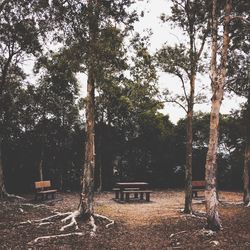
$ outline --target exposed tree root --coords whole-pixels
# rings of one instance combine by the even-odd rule
[[[77,231],[79,228],[76,219],[81,216],[80,212],[81,211],[77,210],[73,212],[71,212],[61,213],[57,212],[53,215],[41,219],[35,220],[29,220],[19,223],[19,225],[31,224],[34,223],[38,224],[38,227],[51,224],[54,222],[50,222],[53,220],[61,217],[66,216],[65,218],[60,221],[64,223],[69,221],[69,223],[65,225],[60,228],[60,231],[64,231],[64,230],[74,226]],[[108,224],[104,227],[108,228],[112,225],[114,225],[114,220],[112,220],[105,216],[99,214],[95,214],[89,217],[89,224],[90,224],[92,228],[90,234],[91,237],[94,237],[96,235],[97,227],[95,223],[95,218],[103,219],[108,221]],[[83,235],[83,233],[79,232],[75,232],[73,233],[63,234],[39,237],[29,243],[35,243],[39,240],[46,239],[62,237],[73,235]]]
[[[70,227],[75,226],[76,231],[77,230],[79,229],[78,225],[76,221],[76,218],[80,216],[80,214],[79,210],[77,210],[75,211],[67,214],[69,215],[65,218],[60,221],[65,222],[66,222],[70,220],[70,222],[66,225],[62,227],[61,227],[60,231],[64,231],[65,229]],[[65,214],[66,216],[66,213]]]
[[[191,214],[183,214],[182,217],[189,217],[201,219],[206,220],[207,218],[206,217],[206,213],[205,213],[201,211],[193,211],[193,213]]]
[[[96,227],[95,221],[93,216],[90,217],[90,222],[89,223],[92,227],[92,229],[90,233],[90,236],[93,237],[96,235],[97,225]]]
[[[69,213],[57,213],[53,215],[40,219],[36,220],[29,220],[19,223],[19,225],[29,224],[36,223],[40,223],[40,224],[44,222],[47,222],[53,219],[64,216],[71,214],[71,212],[67,212]]]
[[[38,237],[27,244],[31,244],[39,242],[38,241],[46,239],[46,240],[49,239],[53,239],[61,237],[65,237],[75,235],[79,236],[83,236],[84,234],[80,232],[75,232],[71,233],[63,234],[56,235],[44,236]]]
[[[12,194],[10,194],[4,189],[6,188],[3,188],[1,193],[2,197],[2,198],[13,199],[22,200],[26,200],[26,199],[20,196]]]
[[[245,204],[242,202],[236,202],[224,201],[220,201],[221,204],[227,206],[232,206],[230,205],[235,206],[241,206]]]
[[[179,235],[187,232],[185,231],[181,231],[174,234],[172,234],[168,237],[170,238],[173,238],[174,236]]]
[[[94,217],[103,219],[109,221],[109,223],[104,227],[108,228],[112,225],[114,225],[114,220],[112,220],[105,216],[98,214],[94,214]]]
[[[198,233],[203,236],[208,237],[210,237],[216,235],[216,232],[212,230],[204,229],[200,230],[199,229]]]
[[[35,208],[44,207],[48,207],[46,205],[42,204],[36,205],[29,203],[24,203],[19,205],[22,207],[26,207],[24,206]]]

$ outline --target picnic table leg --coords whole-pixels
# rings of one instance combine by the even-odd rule
[[[128,203],[129,199],[130,193],[126,193],[125,198]]]
[[[150,193],[146,193],[146,201],[148,201],[149,203],[150,199]]]
[[[138,193],[136,191],[134,194],[134,198],[138,198]]]

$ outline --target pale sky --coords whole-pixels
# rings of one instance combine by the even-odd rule
[[[168,45],[177,44],[185,39],[179,30],[176,30],[170,27],[170,25],[166,23],[162,23],[159,17],[163,13],[169,15],[171,10],[170,9],[170,0],[149,0],[147,4],[139,1],[136,5],[136,9],[143,10],[145,14],[143,18],[141,18],[140,22],[135,25],[135,30],[142,34],[145,29],[152,29],[153,33],[151,40],[151,46],[150,50],[153,52],[157,49],[161,47],[166,41]],[[180,82],[174,77],[166,73],[160,72],[159,76],[159,84],[160,90],[164,90],[165,88],[169,88],[172,92],[177,93],[182,93],[181,86]],[[197,111],[210,112],[211,104],[210,100],[212,95],[211,92],[209,76],[207,73],[205,76],[199,77],[198,76],[196,84],[197,86],[197,91],[201,86],[202,83],[208,86],[208,89],[206,95],[208,99],[207,103],[203,104],[199,104],[195,105],[194,110]],[[238,108],[240,103],[242,103],[246,99],[233,96],[228,97],[226,94],[221,107],[221,113],[226,114],[230,112],[230,110]],[[171,122],[175,123],[181,118],[185,117],[185,112],[179,107],[173,104],[167,103],[162,113],[169,114]]]

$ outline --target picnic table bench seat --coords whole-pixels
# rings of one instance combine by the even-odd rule
[[[140,194],[140,200],[143,200],[144,198],[144,193],[146,196],[146,201],[148,201],[149,203],[150,199],[150,194],[153,192],[150,190],[124,190],[123,192],[125,195],[125,200],[128,201],[130,200],[130,194],[134,194],[134,198],[138,198],[138,194]]]
[[[146,201],[150,202],[150,194],[153,191],[145,189],[148,187],[148,183],[144,182],[125,182],[123,183],[116,183],[115,189],[114,187],[113,190],[115,193],[115,200],[128,202],[130,199],[131,198],[138,199],[140,194],[140,200],[143,200],[144,198],[144,194],[146,197]],[[135,197],[131,197],[131,194],[135,195],[133,196]]]

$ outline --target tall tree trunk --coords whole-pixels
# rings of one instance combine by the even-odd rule
[[[186,159],[185,180],[185,202],[184,213],[192,214],[192,154],[193,134],[192,130],[193,110],[194,96],[195,80],[195,76],[194,74],[191,78],[190,85],[190,93],[188,105],[187,119],[186,128],[186,134],[187,138],[186,143]]]
[[[43,178],[43,166],[44,152],[42,148],[39,164],[38,162],[38,165],[39,179],[41,181],[45,180]]]
[[[218,204],[216,188],[216,182],[217,162],[216,164],[217,156],[218,137],[219,115],[220,109],[223,93],[222,89],[218,92],[217,98],[213,98],[212,103],[212,107],[210,117],[210,128],[209,139],[208,150],[206,160],[206,173],[205,171],[206,179],[206,189],[205,193],[206,205],[207,218],[208,228],[212,230],[220,230],[221,226],[218,211]]]
[[[79,212],[83,216],[90,217],[94,212],[93,208],[94,192],[94,181],[95,159],[95,132],[94,128],[95,120],[95,76],[96,52],[95,44],[96,42],[98,31],[98,17],[96,7],[97,9],[97,0],[88,0],[89,16],[89,35],[90,39],[89,44],[89,54],[88,77],[87,83],[86,118],[86,137],[85,156],[85,160],[83,173],[82,180],[82,190],[80,196]]]
[[[99,165],[98,163],[99,168],[98,177],[98,185],[97,192],[99,193],[101,192],[103,188],[102,175],[102,167],[103,169],[102,160],[102,135],[103,129],[102,131],[102,126],[101,124],[99,131],[99,135],[98,152],[98,161]],[[103,124],[103,121],[100,123]]]
[[[6,193],[5,186],[4,176],[3,167],[2,152],[2,138],[0,135],[0,199],[2,199]]]
[[[81,214],[84,215],[91,216],[93,213],[93,207],[94,185],[94,180],[95,158],[95,142],[94,135],[95,137],[94,130],[94,110],[95,106],[94,101],[94,83],[95,79],[92,70],[89,70],[87,86],[87,95],[86,118],[86,137],[85,156],[85,160],[83,173],[82,180],[82,189],[79,208]]]
[[[250,88],[249,86],[248,91],[248,98],[247,105],[245,122],[246,124],[246,130],[245,128],[246,134],[246,140],[244,157],[243,176],[243,201],[245,205],[248,205],[250,201],[249,179],[249,172],[250,154]],[[250,82],[248,83],[250,87],[250,83]],[[248,79],[249,81],[250,81],[250,79]]]
[[[243,178],[243,201],[245,205],[248,205],[250,201],[249,181],[249,171],[250,153],[250,147],[248,143],[246,143],[244,158]]]
[[[99,179],[98,177],[99,181],[98,185],[99,183],[99,185],[97,190],[99,194],[101,192],[103,188],[102,175],[102,166],[103,168],[102,163],[102,159],[100,155],[99,162],[99,177],[98,175]]]
[[[4,104],[3,95],[9,68],[13,57],[13,54],[10,54],[6,62],[3,67],[1,72],[0,91],[0,115],[1,117],[5,116],[3,114],[4,111],[3,108],[2,108]],[[7,193],[6,189],[5,188],[5,179],[3,169],[2,149],[3,137],[3,135],[1,131],[0,138],[0,198],[3,198]],[[1,4],[0,11],[1,11],[7,1],[5,1]],[[3,126],[4,128],[4,124],[2,122],[0,129],[2,129]]]
[[[218,28],[217,5],[217,0],[213,0],[212,5],[212,48],[211,63],[210,74],[212,82],[212,87],[213,93],[210,117],[210,126],[209,139],[208,150],[206,160],[206,189],[205,194],[206,206],[207,220],[208,228],[212,230],[216,231],[221,229],[221,224],[219,216],[218,207],[218,202],[216,192],[216,182],[217,162],[216,164],[217,156],[218,141],[219,129],[219,121],[220,109],[223,98],[227,65],[227,60],[229,40],[229,28],[230,16],[232,4],[232,0],[227,0],[225,4],[224,28],[223,35],[223,44],[221,52],[221,63],[219,67],[217,67],[217,59],[218,45],[217,36]]]

